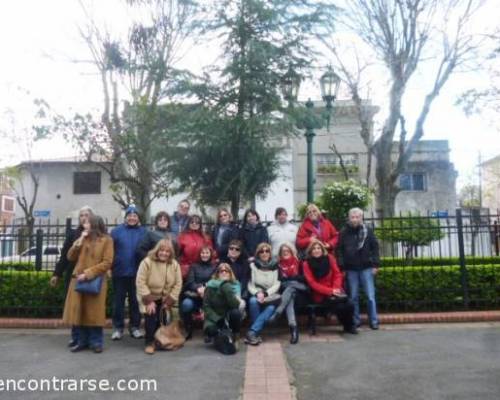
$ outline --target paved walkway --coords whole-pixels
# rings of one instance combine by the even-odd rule
[[[128,337],[118,343],[107,340],[104,354],[86,352],[72,354],[64,347],[68,334],[62,330],[18,330],[0,329],[0,379],[49,379],[54,376],[59,378],[108,379],[113,386],[120,380],[155,379],[157,391],[130,392],[108,392],[105,397],[112,399],[156,399],[195,400],[199,399],[236,400],[359,400],[382,399],[393,400],[464,399],[498,400],[500,391],[500,323],[478,323],[385,325],[378,331],[363,329],[358,336],[341,334],[338,326],[320,326],[317,336],[312,337],[302,331],[299,344],[294,346],[288,344],[288,333],[280,329],[269,332],[264,337],[264,343],[257,347],[243,346],[236,356],[223,356],[203,344],[199,336],[177,352],[159,352],[153,356],[146,356],[142,350],[142,340],[134,340]],[[1,399],[102,399],[102,394],[87,390],[82,392],[66,392],[0,392]]]

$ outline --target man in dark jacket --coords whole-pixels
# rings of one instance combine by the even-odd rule
[[[131,205],[126,209],[125,216],[125,223],[116,227],[111,234],[114,244],[114,259],[112,269],[112,279],[114,292],[113,303],[113,332],[111,338],[113,340],[119,340],[123,337],[124,321],[124,312],[125,300],[128,295],[129,313],[130,317],[129,326],[130,335],[134,338],[138,339],[143,337],[140,328],[140,324],[141,318],[136,293],[136,276],[138,268],[139,260],[137,256],[136,249],[146,233],[146,229],[140,225],[140,221],[138,212],[135,206]]]
[[[186,230],[188,226],[190,205],[189,200],[185,199],[180,201],[177,207],[177,211],[174,212],[171,221],[171,231],[173,235],[175,240],[177,240],[178,235],[182,232]]]
[[[88,206],[84,206],[79,211],[79,226],[75,229],[70,229],[66,236],[61,252],[61,256],[56,264],[53,274],[50,280],[50,284],[52,287],[56,287],[64,276],[64,291],[67,292],[75,264],[67,259],[67,254],[72,245],[80,236],[83,230],[83,223],[88,220],[91,215],[93,215],[93,210]],[[71,334],[71,339],[67,346],[71,347],[75,346],[78,342],[78,330],[76,327],[72,327]]]
[[[377,313],[375,294],[374,276],[377,274],[380,263],[378,243],[372,230],[363,223],[363,211],[358,208],[354,208],[349,211],[349,218],[347,226],[342,229],[337,250],[338,262],[339,266],[346,274],[349,296],[353,302],[355,307],[354,314],[354,322],[358,327],[360,324],[359,301],[359,285],[361,285],[367,297],[369,322],[371,329],[377,330],[379,325]]]

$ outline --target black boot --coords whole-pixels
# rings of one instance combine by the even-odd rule
[[[299,340],[299,333],[298,328],[295,324],[295,326],[290,326],[290,335],[291,333],[290,342],[292,344],[297,344]]]
[[[189,316],[185,316],[183,319],[183,322],[186,335],[185,336],[185,340],[187,341],[191,339],[192,339],[193,333],[193,322],[190,314]]]

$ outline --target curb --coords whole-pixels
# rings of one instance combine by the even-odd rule
[[[379,314],[379,319],[381,324],[403,324],[436,323],[471,322],[496,322],[500,321],[500,310],[493,310],[489,311],[446,312],[428,313],[406,313],[384,314]],[[31,328],[50,329],[56,329],[67,328],[67,325],[63,324],[62,319],[17,318],[0,318],[0,328],[33,329]],[[106,322],[105,328],[111,328],[112,324],[110,318]],[[368,321],[365,315],[361,318],[365,324]],[[323,319],[319,318],[318,325],[322,325]]]

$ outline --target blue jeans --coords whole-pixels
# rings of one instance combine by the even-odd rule
[[[103,347],[103,328],[95,326],[77,326],[78,334],[78,345],[83,346],[88,346],[92,348],[99,347]]]
[[[71,341],[77,343],[78,343],[79,337],[79,333],[80,331],[78,326],[72,326],[71,329]]]
[[[349,290],[349,298],[354,304],[354,323],[359,326],[360,322],[359,297],[359,286],[361,285],[367,298],[369,325],[377,325],[378,323],[377,309],[376,304],[374,278],[372,268],[367,268],[362,270],[347,270],[346,273]]]
[[[183,299],[181,306],[181,312],[183,315],[190,314],[194,312],[199,311],[202,305],[202,299],[193,299],[187,297]]]
[[[140,327],[141,318],[136,293],[135,277],[114,277],[112,278],[114,294],[113,299],[113,328],[117,330],[123,331],[124,327],[125,307],[125,300],[128,295],[129,307],[129,329],[138,328]]]
[[[258,302],[256,297],[252,296],[249,300],[249,311],[250,317],[252,324],[250,329],[257,334],[261,332],[267,322],[276,309],[276,305],[270,305],[264,306]]]

